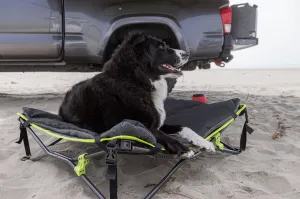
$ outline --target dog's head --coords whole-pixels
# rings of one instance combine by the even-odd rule
[[[159,39],[151,36],[145,35],[139,32],[135,32],[128,35],[112,56],[112,60],[118,63],[119,66],[127,70],[137,71],[141,74],[145,75],[151,79],[155,79],[161,76],[170,78],[174,78],[178,77],[182,75],[181,68],[188,61],[189,57],[189,53],[178,49],[174,49],[169,47],[166,43]]]

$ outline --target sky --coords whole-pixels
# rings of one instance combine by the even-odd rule
[[[246,3],[247,1],[251,5],[255,4],[258,5],[258,20],[257,33],[259,40],[259,45],[251,48],[233,52],[234,59],[230,63],[226,64],[225,68],[282,68],[286,67],[293,68],[300,68],[300,0],[230,0],[230,4]]]

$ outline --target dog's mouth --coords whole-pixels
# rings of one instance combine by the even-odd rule
[[[159,67],[160,69],[166,72],[177,73],[181,73],[181,69],[180,68],[176,68],[170,64],[160,64]]]

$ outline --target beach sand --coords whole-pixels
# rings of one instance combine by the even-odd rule
[[[176,98],[190,99],[193,93],[203,93],[207,96],[208,104],[237,97],[247,104],[250,120],[250,125],[256,130],[248,138],[247,150],[238,155],[227,155],[219,153],[213,155],[205,154],[195,160],[187,162],[176,172],[170,181],[159,192],[154,198],[191,199],[239,199],[243,198],[268,199],[296,199],[300,198],[300,97],[300,70],[216,70],[185,72],[184,76],[179,79],[174,91],[171,96]],[[31,149],[33,157],[28,161],[21,161],[20,157],[25,156],[23,146],[15,143],[19,137],[18,123],[16,113],[24,106],[37,108],[56,113],[62,98],[62,94],[73,84],[94,75],[94,73],[0,73],[0,82],[0,199],[38,199],[53,198],[57,199],[74,198],[86,199],[91,198],[97,198],[93,194],[66,164],[51,157],[46,156],[30,136]],[[169,170],[176,162],[169,160],[154,159],[144,156],[123,156],[119,157],[119,198],[124,199],[142,198]],[[108,196],[108,183],[104,177],[106,169],[103,157],[89,161],[87,174],[104,195]],[[69,155],[75,155],[85,150],[93,150],[90,145],[72,142],[61,142],[51,148]],[[232,145],[238,145],[243,122],[242,117],[232,124],[225,132],[223,136],[229,138]],[[272,139],[273,134],[277,132],[278,122],[282,122],[288,128],[283,136],[277,140]],[[39,133],[42,140],[49,143],[55,139]]]

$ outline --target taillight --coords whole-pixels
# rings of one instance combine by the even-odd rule
[[[225,6],[227,7],[222,7],[220,10],[221,15],[222,19],[224,34],[229,34],[231,31],[232,18],[232,14],[231,7],[229,6]]]

